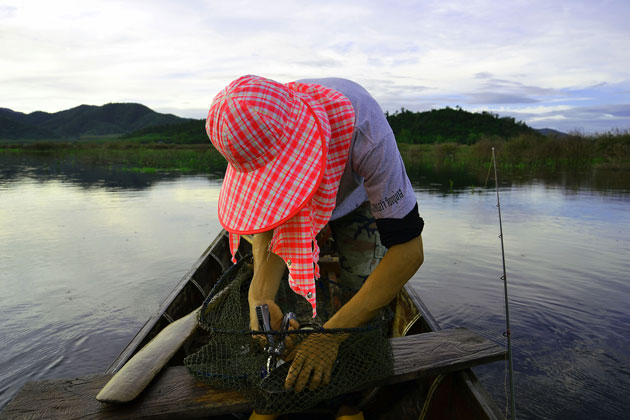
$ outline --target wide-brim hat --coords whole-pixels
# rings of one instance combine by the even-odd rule
[[[293,217],[308,203],[320,184],[326,165],[327,146],[330,140],[330,125],[324,108],[310,95],[297,91],[286,85],[262,77],[249,75],[233,81],[213,99],[206,122],[206,131],[213,145],[229,161],[219,196],[218,213],[220,224],[231,233],[250,234],[271,230]]]

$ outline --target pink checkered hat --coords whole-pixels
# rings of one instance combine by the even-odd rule
[[[308,95],[295,91],[280,83],[257,76],[244,76],[232,82],[214,98],[206,122],[206,130],[213,145],[229,161],[219,198],[219,219],[224,228],[230,232],[241,234],[250,234],[270,230],[289,219],[300,210],[313,194],[321,180],[325,164],[330,127],[325,112],[321,106]]]
[[[219,221],[230,234],[230,246],[233,256],[237,250],[239,235],[275,230],[269,249],[284,259],[290,271],[289,281],[293,290],[302,295],[315,307],[315,292],[314,277],[320,276],[317,264],[319,253],[315,236],[328,221],[334,209],[339,182],[346,163],[354,126],[354,111],[349,100],[334,90],[315,84],[294,83],[283,84],[261,77],[248,75],[235,80],[214,98],[206,122],[206,130],[213,145],[229,162],[219,197]]]

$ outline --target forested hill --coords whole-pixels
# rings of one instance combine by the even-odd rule
[[[0,140],[19,140],[23,139],[34,140],[49,140],[58,139],[59,135],[49,130],[37,127],[6,116],[6,109],[0,109]]]
[[[152,126],[174,124],[190,121],[189,119],[181,118],[171,114],[164,114],[158,113],[143,105],[135,103],[112,103],[100,106],[83,105],[70,109],[54,113],[50,113],[38,111],[27,114],[0,107],[0,140],[53,140],[58,139],[75,140],[87,137],[98,137],[109,136],[114,137]]]
[[[79,140],[89,140],[94,138],[123,139],[131,141],[177,143],[204,143],[208,142],[204,127],[204,120],[182,118],[169,114],[158,113],[141,104],[129,103],[113,103],[101,106],[93,106],[83,105],[67,110],[55,113],[35,112],[28,114],[17,112],[4,108],[0,108],[0,141]],[[392,114],[385,114],[399,143],[430,143],[453,142],[465,144],[472,144],[484,136],[496,136],[506,139],[522,134],[530,134],[539,135],[537,131],[510,117],[503,117],[487,112],[473,113],[457,108],[446,108],[422,112],[413,112],[403,109]]]
[[[513,117],[500,117],[495,114],[487,112],[477,113],[472,113],[459,108],[448,108],[421,112],[413,112],[403,109],[392,114],[386,114],[387,119],[393,130],[398,142],[416,144],[429,143],[452,142],[467,144],[472,144],[483,136],[496,136],[506,139],[522,134],[538,135],[537,131],[522,122],[517,122]]]
[[[472,144],[483,136],[497,136],[506,139],[522,134],[542,135],[537,131],[521,122],[516,122],[512,117],[501,117],[487,112],[473,113],[459,109],[446,108],[422,112],[411,112],[404,109],[393,114],[386,114],[387,119],[392,127],[398,142],[407,143],[426,143],[455,142],[465,144]],[[191,120],[181,124],[151,127],[125,135],[123,138],[140,140],[145,142],[158,141],[169,143],[204,143],[208,142],[204,126],[205,120]]]

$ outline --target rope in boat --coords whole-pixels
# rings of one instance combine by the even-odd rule
[[[506,315],[506,331],[504,334],[507,340],[507,357],[509,377],[509,382],[510,392],[509,399],[511,419],[515,420],[515,397],[513,373],[513,365],[511,339],[508,296],[506,268],[504,246],[500,200],[498,182],[497,168],[494,147],[492,147],[492,166],[494,167],[495,185],[497,200],[497,204],[500,232],[502,262],[503,274],[501,278],[504,283],[505,311]],[[490,172],[490,167],[489,169],[488,177]]]
[[[444,374],[438,374],[434,380],[428,392],[421,412],[418,420],[424,420],[428,412],[429,405],[432,398],[439,385],[444,378]]]

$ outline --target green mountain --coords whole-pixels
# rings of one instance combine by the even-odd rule
[[[393,114],[386,114],[387,119],[394,132],[397,142],[417,144],[430,143],[453,142],[464,144],[470,144],[474,143],[483,136],[498,136],[506,139],[522,134],[538,135],[537,131],[522,122],[517,122],[513,117],[502,117],[485,111],[481,113],[472,113],[459,108],[449,108],[420,112],[412,112],[403,108]]]
[[[5,140],[50,140],[59,139],[58,135],[51,131],[21,122],[21,121],[9,118],[2,115],[0,109],[0,141]]]
[[[183,143],[208,143],[203,120],[181,118],[173,115],[158,113],[141,104],[129,103],[113,103],[101,106],[82,105],[62,112],[48,113],[39,111],[27,114],[0,107],[0,141],[75,140],[99,137],[120,138],[146,142]],[[523,134],[538,136],[542,135],[537,131],[511,117],[501,117],[490,112],[472,113],[459,108],[451,108],[447,108],[422,112],[413,112],[403,109],[392,114],[385,114],[398,142],[415,144],[453,142],[464,144],[473,144],[482,137],[495,136],[506,139]]]
[[[83,105],[70,109],[54,113],[50,113],[38,111],[28,114],[18,112],[4,108],[0,108],[0,140],[12,140],[25,139],[29,140],[50,139],[56,139],[75,140],[87,137],[106,136],[115,137],[153,126],[163,126],[191,121],[189,119],[181,118],[171,114],[164,114],[158,113],[143,105],[134,103],[112,103],[101,106]]]

